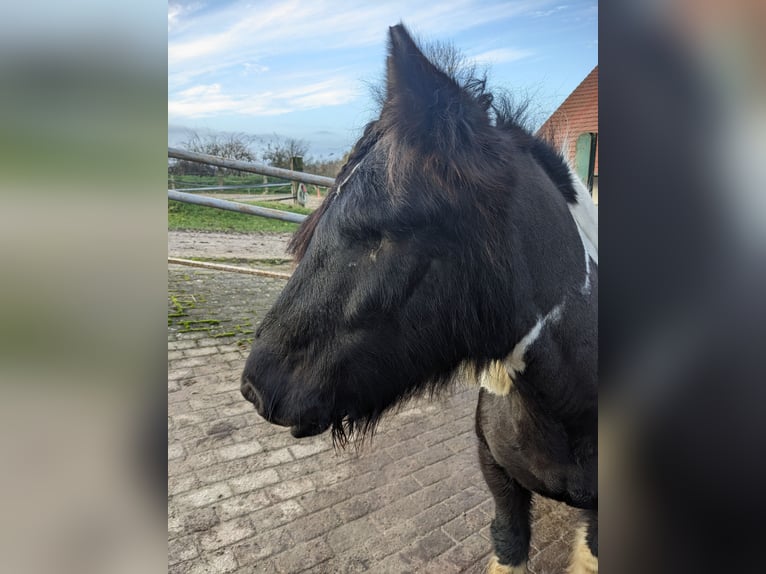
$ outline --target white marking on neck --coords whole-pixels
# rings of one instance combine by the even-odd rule
[[[348,176],[339,184],[336,191],[336,195],[340,195],[342,186],[346,184],[360,166],[364,160],[364,158],[361,159],[352,169]]]
[[[589,293],[591,288],[590,275],[590,259],[598,265],[598,212],[586,187],[570,167],[570,179],[575,191],[576,203],[567,205],[575,223],[583,246],[586,270],[585,277],[581,290],[583,294]]]
[[[580,289],[581,293],[588,294],[591,288],[590,275],[591,270],[590,267],[591,255],[587,246],[588,242],[579,225],[577,225],[577,230],[581,240],[584,251],[585,265],[586,269],[584,282]]]
[[[479,384],[491,393],[502,396],[509,394],[514,382],[514,378],[519,374],[523,373],[526,367],[525,355],[530,346],[538,339],[544,327],[550,323],[557,323],[560,319],[565,305],[563,301],[554,307],[549,313],[539,319],[532,328],[515,346],[509,355],[502,361],[495,361],[479,374]]]

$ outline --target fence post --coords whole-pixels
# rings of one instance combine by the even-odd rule
[[[290,169],[294,171],[303,171],[303,158],[300,156],[292,156],[290,162]],[[298,198],[299,182],[293,181],[291,184],[291,190],[293,202],[293,205],[295,205],[296,201],[302,205],[305,205],[305,199],[302,203]]]

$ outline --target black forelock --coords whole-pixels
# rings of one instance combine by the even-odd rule
[[[367,124],[361,137],[350,153],[346,162],[342,167],[335,179],[335,184],[328,190],[328,194],[317,209],[309,215],[292,237],[287,249],[288,253],[293,255],[296,263],[303,259],[313,236],[317,225],[319,221],[332,202],[335,200],[338,187],[350,174],[353,169],[364,157],[375,144],[380,136],[376,120]]]

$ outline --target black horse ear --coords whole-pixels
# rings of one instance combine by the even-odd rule
[[[486,114],[471,96],[453,79],[428,60],[417,46],[404,26],[400,24],[389,29],[389,53],[387,61],[387,86],[382,118],[397,127],[398,135],[413,144],[426,144],[431,147],[456,146],[472,138],[477,127],[488,122]]]

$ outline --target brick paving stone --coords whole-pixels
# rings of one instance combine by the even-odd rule
[[[185,511],[183,517],[183,524],[187,532],[205,532],[219,523],[220,519],[213,507],[207,507],[203,508],[195,509]]]
[[[442,525],[454,518],[454,513],[446,504],[442,503],[427,508],[422,512],[410,519],[414,529],[419,530],[423,532],[427,532],[439,530]]]
[[[478,534],[474,533],[458,544],[451,547],[434,561],[434,565],[451,565],[450,570],[456,568],[458,572],[464,571],[477,562],[487,563],[493,552],[488,548],[486,540]]]
[[[421,489],[386,506],[373,514],[376,524],[383,530],[390,528],[399,523],[418,514],[427,508],[440,502],[446,499],[450,496],[451,492],[442,485],[438,483]]]
[[[477,507],[475,507],[467,512],[461,513],[450,521],[442,526],[442,530],[455,540],[461,542],[466,539],[470,538],[473,534],[478,532],[480,528],[487,524],[488,518],[486,514]]]
[[[268,488],[267,493],[276,501],[294,498],[301,494],[315,490],[315,484],[309,479],[301,478],[293,480],[281,482]]]
[[[453,469],[446,465],[437,462],[413,473],[412,475],[418,482],[422,486],[427,486],[440,480],[445,479],[453,474]]]
[[[366,547],[359,545],[341,553],[335,552],[333,558],[321,564],[315,570],[324,574],[359,574],[367,572],[371,565],[372,561]]]
[[[255,530],[248,517],[243,517],[230,520],[225,522],[221,522],[200,535],[198,540],[200,548],[204,550],[212,550],[227,546],[255,534]]]
[[[418,569],[398,554],[392,554],[374,565],[367,571],[371,574],[416,574]]]
[[[168,548],[168,564],[171,565],[197,557],[199,553],[195,545],[193,536],[186,536],[181,538],[177,538],[169,541]]]
[[[265,448],[273,450],[296,445],[296,439],[290,435],[289,431],[270,434],[259,440]]]
[[[290,451],[296,459],[302,459],[307,457],[332,448],[331,442],[325,436],[319,439],[315,439],[311,442],[297,444],[289,447]]]
[[[410,477],[405,477],[394,482],[385,484],[380,487],[353,497],[335,506],[337,511],[342,518],[347,522],[369,513],[377,509],[381,509],[406,496],[417,491],[419,485]]]
[[[270,505],[270,498],[262,491],[257,491],[235,496],[221,501],[214,506],[217,513],[221,520],[229,520],[236,517],[257,512]]]
[[[439,530],[434,530],[399,553],[402,558],[409,564],[414,565],[419,570],[427,567],[429,563],[439,555],[452,547],[453,541],[444,533]]]
[[[226,417],[250,413],[253,413],[253,407],[241,398],[238,392],[236,400],[233,404],[226,404],[220,407],[219,409],[221,416]]]
[[[174,476],[168,478],[168,495],[175,495],[194,489],[198,488],[202,485],[199,477],[192,473],[189,474]]]
[[[344,523],[333,508],[328,508],[312,514],[305,515],[291,522],[291,531],[293,539],[297,542],[302,542],[314,539],[331,531],[335,528],[340,526]]]
[[[180,504],[196,507],[206,506],[220,499],[228,497],[232,495],[232,491],[228,484],[222,483],[211,485],[178,496],[174,499]]]
[[[219,353],[218,349],[214,347],[203,347],[201,348],[191,348],[181,351],[182,357],[197,357],[209,355]],[[203,340],[201,340],[200,343],[201,345]]]
[[[308,570],[333,556],[332,549],[321,539],[298,545],[292,550],[274,558],[274,562],[280,574],[291,574]]]
[[[168,340],[168,347],[171,351],[175,351],[192,348],[196,347],[196,341],[182,340]]]
[[[220,549],[207,553],[203,559],[196,561],[193,560],[177,564],[168,568],[168,574],[207,574],[212,572],[221,573],[226,573],[231,572],[236,569],[237,563],[231,550],[227,549]]]
[[[299,496],[301,506],[305,508],[308,512],[313,512],[331,506],[336,506],[343,501],[348,500],[352,493],[344,490],[338,485],[331,489],[318,489],[313,493]]]
[[[279,474],[272,468],[240,476],[229,480],[228,482],[234,492],[238,494],[260,489],[265,486],[279,482]]]
[[[296,500],[289,500],[274,505],[268,508],[264,507],[251,515],[251,520],[259,533],[267,532],[285,524],[289,523],[306,514],[306,512],[302,505]]]
[[[168,539],[171,540],[181,536],[186,533],[186,527],[184,521],[184,517],[179,514],[176,509],[169,506],[168,511],[168,519],[167,523]]]
[[[254,564],[290,548],[294,547],[294,543],[289,531],[289,526],[267,531],[259,534],[239,543],[233,544],[232,549],[237,561],[240,565],[247,564]]]
[[[176,361],[174,366],[178,368],[188,368],[205,365],[208,359],[204,358],[196,357],[192,357],[188,358],[183,358]]]
[[[483,573],[492,550],[488,527],[495,509],[479,468],[473,424],[477,390],[462,386],[431,402],[421,399],[412,401],[382,421],[374,437],[361,446],[335,451],[328,435],[296,441],[287,429],[267,424],[239,394],[239,379],[250,345],[246,335],[218,338],[215,332],[184,333],[181,324],[171,322],[168,333],[168,567],[173,574],[308,572],[320,574],[435,572]],[[198,301],[182,320],[220,320],[220,333],[242,324],[256,329],[284,285],[281,280],[173,267],[169,269],[169,292]],[[535,499],[530,569],[535,574],[563,572],[568,558],[576,512],[554,502]]]
[[[168,460],[171,460],[183,457],[186,453],[183,445],[179,443],[168,443]]]
[[[344,522],[327,535],[327,541],[335,553],[339,554],[361,546],[368,542],[371,538],[376,539],[379,533],[377,528],[369,515],[366,515],[356,520]]]
[[[279,466],[279,473],[282,480],[287,481],[300,478],[309,478],[313,480],[317,479],[322,482],[316,482],[318,487],[325,484],[324,480],[332,480],[333,474],[328,472],[327,463],[324,458],[311,457],[288,463]],[[340,470],[337,477],[344,471]],[[339,477],[335,482],[343,479]]]
[[[198,470],[195,473],[203,484],[208,484],[226,481],[228,479],[234,478],[258,469],[258,466],[254,466],[251,460],[246,458],[241,458],[230,461],[221,462],[213,466]]]
[[[472,430],[451,438],[445,441],[444,445],[454,453],[458,453],[467,449],[477,449],[477,438],[472,428]]]
[[[277,570],[275,563],[271,560],[260,560],[258,563],[244,566],[236,570],[231,574],[274,574]]]
[[[219,457],[224,460],[230,460],[256,454],[262,451],[263,447],[258,443],[254,441],[244,443],[236,443],[218,450]]]

